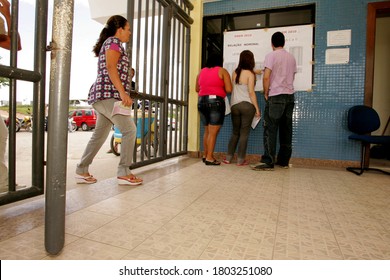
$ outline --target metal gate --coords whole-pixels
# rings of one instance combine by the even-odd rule
[[[8,165],[8,193],[4,195],[0,196],[0,205],[2,205],[35,196],[42,194],[44,189],[44,134],[45,90],[46,52],[47,22],[48,0],[36,0],[35,25],[34,67],[33,71],[17,68],[17,61],[18,20],[19,5],[18,0],[13,0],[11,6],[11,32],[10,66],[0,65],[0,77],[9,78],[9,119],[8,156],[9,160]],[[32,165],[32,171],[31,186],[18,190],[16,187],[16,119],[16,106],[17,94],[16,81],[18,80],[26,81],[34,83],[33,90],[33,100],[34,124],[32,128]]]
[[[135,83],[141,110],[136,111],[137,126],[141,127],[140,131],[154,133],[141,133],[140,138],[141,153],[138,157],[134,155],[134,167],[140,166],[187,153],[187,131],[189,79],[190,26],[193,22],[188,13],[194,8],[188,0],[139,0],[137,1],[128,1],[128,16],[129,22],[133,22],[131,40],[128,45],[131,63],[135,69]]]
[[[36,0],[36,23],[34,65],[34,70],[30,71],[17,68],[17,40],[18,0],[12,0],[12,41],[10,66],[0,65],[0,76],[10,78],[10,119],[16,119],[16,80],[34,82],[33,101],[34,123],[32,137],[32,186],[21,190],[16,190],[15,177],[15,137],[15,123],[11,122],[9,133],[9,193],[0,197],[0,205],[9,203],[42,194],[44,189],[45,144],[44,140],[45,102],[46,52],[51,51],[50,95],[49,112],[50,125],[48,133],[46,183],[45,240],[46,251],[55,255],[63,249],[65,231],[66,167],[67,156],[65,148],[67,144],[67,126],[64,121],[68,116],[70,67],[70,59],[72,40],[74,0],[54,0],[52,43],[46,47],[47,28],[48,0]],[[134,104],[140,104],[140,109],[135,111],[135,117],[140,133],[139,137],[140,154],[134,153],[134,168],[187,153],[187,129],[189,82],[190,26],[192,22],[188,12],[194,8],[188,0],[138,0],[127,2],[127,19],[134,24],[132,39],[127,45],[130,60],[136,72],[136,89],[139,93]]]

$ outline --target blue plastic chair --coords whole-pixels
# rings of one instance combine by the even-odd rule
[[[385,136],[369,135],[373,132],[380,128],[380,120],[379,116],[376,111],[372,108],[364,105],[358,105],[349,109],[348,114],[348,128],[352,133],[348,138],[352,140],[361,141],[361,152],[360,167],[347,167],[347,170],[356,174],[359,175],[363,174],[364,171],[372,170],[381,172],[390,175],[390,172],[376,168],[370,168],[368,163],[365,160],[366,150],[370,148],[370,144],[375,144],[390,145],[390,136]]]

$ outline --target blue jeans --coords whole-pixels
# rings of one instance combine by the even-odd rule
[[[205,95],[207,96],[198,96],[198,112],[199,110],[201,120],[204,126],[213,125],[218,125],[222,126],[224,121],[225,115],[225,103],[224,98],[217,96]]]
[[[264,113],[264,154],[262,157],[261,162],[271,165],[277,163],[285,166],[289,164],[292,152],[292,118],[294,106],[294,94],[282,94],[280,95],[268,97]],[[276,162],[276,154],[277,134],[279,130],[279,142],[280,146]]]

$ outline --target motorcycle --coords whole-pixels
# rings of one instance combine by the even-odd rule
[[[73,117],[69,117],[68,120],[68,131],[71,132],[75,132],[77,130],[77,126],[75,120],[74,122]],[[48,131],[48,116],[45,117],[44,126],[44,130],[47,131]]]
[[[16,132],[19,132],[22,126],[22,119],[20,118],[16,118],[15,123],[15,128]],[[10,120],[8,117],[5,121],[6,127],[8,128],[10,124]]]
[[[22,119],[17,118],[16,125],[17,129],[15,130],[18,131],[22,128],[26,130],[27,131],[32,131],[32,120],[33,120],[32,116],[26,116]]]
[[[68,128],[69,132],[75,132],[77,130],[77,126],[75,121],[74,121],[73,117],[69,117],[71,118],[68,118]]]

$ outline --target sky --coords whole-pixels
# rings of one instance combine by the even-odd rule
[[[97,65],[97,59],[92,52],[92,48],[98,38],[103,25],[91,19],[88,0],[74,0],[74,17],[72,51],[72,59],[70,88],[69,99],[87,99],[88,91],[96,77]],[[18,28],[22,44],[22,50],[18,52],[18,67],[27,70],[33,70],[35,19],[35,0],[19,0],[19,24]],[[20,81],[17,84],[17,101],[26,103],[32,101],[33,89],[32,83]],[[52,38],[52,13],[54,0],[49,0],[49,9],[47,46]],[[50,51],[47,54],[47,69],[46,102],[48,102],[50,69]],[[0,63],[5,65],[9,65],[9,54],[6,50],[0,49],[0,54],[1,58]],[[9,90],[8,86],[0,89],[0,100],[8,100]]]

